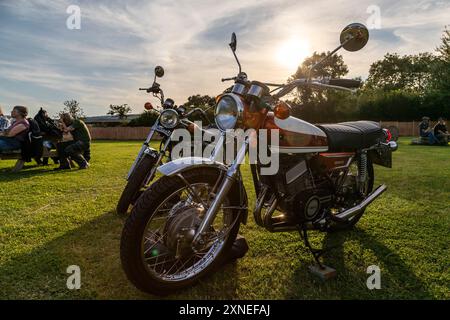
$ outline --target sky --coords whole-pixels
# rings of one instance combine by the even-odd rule
[[[135,113],[141,113],[146,100],[157,105],[157,100],[137,88],[152,85],[154,66],[162,65],[166,75],[159,81],[166,95],[182,105],[191,94],[217,95],[227,87],[220,79],[236,75],[237,67],[228,45],[232,31],[237,34],[238,44],[237,52],[243,68],[251,80],[270,82],[285,82],[305,57],[313,53],[334,49],[339,43],[339,33],[350,22],[361,22],[369,27],[370,39],[365,48],[358,52],[339,51],[350,70],[348,77],[367,77],[370,64],[388,53],[410,54],[436,50],[445,25],[450,23],[450,0],[408,0],[336,0],[332,1],[316,0],[230,0],[224,1],[188,0],[108,1],[104,0],[88,1],[0,0],[0,104],[8,113],[14,104],[28,106],[32,116],[43,106],[53,116],[63,109],[63,101],[73,99],[78,100],[86,115],[105,115],[110,104],[129,104]],[[67,9],[75,4],[80,9],[78,29],[76,12]]]

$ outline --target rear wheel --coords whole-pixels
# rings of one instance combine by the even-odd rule
[[[227,195],[210,228],[203,237],[204,244],[192,250],[192,240],[195,233],[212,201],[221,176],[219,170],[212,168],[197,168],[183,173],[183,177],[189,185],[177,176],[171,177],[164,176],[149,187],[138,200],[124,226],[121,241],[121,259],[123,268],[128,278],[138,289],[152,294],[163,295],[188,287],[222,263],[225,255],[230,249],[237,235],[240,225],[238,205],[239,201],[237,196],[232,191]]]
[[[371,193],[373,189],[374,179],[374,172],[372,163],[368,158],[367,163],[367,171],[365,180],[362,184],[362,188],[359,188],[356,182],[359,178],[360,171],[356,160],[351,164],[343,183],[343,188],[350,188],[354,191],[352,193],[346,196],[343,202],[340,207],[341,211],[351,208]],[[335,222],[329,227],[329,231],[333,231],[344,230],[349,229],[356,225],[366,210],[362,210],[362,211],[353,217],[349,221],[343,222]]]
[[[116,209],[117,214],[122,215],[127,215],[130,205],[134,204],[141,194],[144,186],[145,182],[157,160],[152,157],[144,155],[142,159],[138,163],[133,172],[129,178],[125,187],[122,193],[118,203]]]

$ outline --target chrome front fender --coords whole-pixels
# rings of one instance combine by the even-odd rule
[[[215,167],[221,170],[226,171],[228,169],[224,164],[220,162],[214,161],[208,158],[198,157],[183,157],[185,158],[180,158],[164,164],[158,167],[157,171],[166,176],[171,176],[176,175],[185,171],[192,168],[207,167]]]

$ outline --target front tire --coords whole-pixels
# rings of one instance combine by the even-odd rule
[[[131,204],[134,204],[141,194],[141,190],[144,185],[145,181],[153,168],[157,160],[152,157],[144,155],[135,168],[132,174],[129,178],[125,187],[118,202],[116,209],[117,214],[122,216],[126,215]]]
[[[139,290],[156,295],[165,295],[188,287],[223,263],[226,253],[230,250],[239,230],[240,224],[240,211],[235,207],[239,205],[239,197],[233,190],[228,194],[225,203],[234,209],[221,209],[233,219],[224,233],[224,238],[220,242],[220,248],[213,254],[209,253],[216,247],[214,243],[209,250],[203,257],[206,262],[191,260],[192,267],[182,270],[180,274],[186,273],[185,278],[176,276],[177,270],[169,275],[173,268],[178,262],[173,263],[175,254],[169,249],[171,241],[168,234],[170,230],[174,230],[180,223],[170,223],[185,214],[184,208],[189,208],[182,199],[182,194],[177,195],[178,191],[186,187],[185,182],[177,176],[171,177],[164,176],[149,187],[138,200],[124,226],[121,241],[121,258],[122,266],[128,278]],[[195,189],[197,185],[204,184],[215,186],[221,176],[219,170],[214,168],[197,168],[183,172],[184,179]],[[156,258],[165,256],[154,264],[154,270],[149,261],[154,258],[152,253],[156,250]],[[165,224],[157,219],[164,219],[159,215],[165,211],[170,210]],[[157,220],[158,231],[153,231],[150,227]],[[190,257],[181,268],[190,261]],[[212,197],[210,193],[204,197]],[[160,275],[167,272],[168,276]],[[145,244],[150,242],[151,247]],[[204,268],[196,267],[196,264]],[[165,208],[167,203],[169,209]]]

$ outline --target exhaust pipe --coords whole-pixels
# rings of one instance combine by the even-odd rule
[[[332,216],[332,219],[339,222],[345,222],[347,221],[362,211],[387,189],[387,186],[383,184],[384,185],[381,185],[375,190],[365,199],[359,204],[340,213],[336,215]]]

